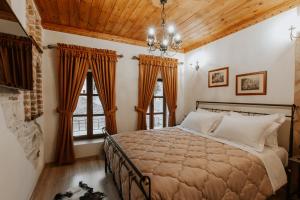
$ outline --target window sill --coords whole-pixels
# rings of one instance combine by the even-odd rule
[[[97,144],[104,143],[104,138],[98,138],[96,139],[91,139],[79,140],[75,140],[74,142],[74,146],[77,146],[91,144]]]

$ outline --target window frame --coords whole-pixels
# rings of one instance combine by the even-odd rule
[[[88,72],[86,78],[86,93],[80,93],[80,96],[86,96],[87,98],[87,106],[86,115],[84,114],[73,114],[72,119],[72,126],[73,124],[73,118],[76,117],[86,117],[87,119],[87,131],[86,135],[75,136],[73,135],[74,141],[75,140],[79,140],[92,139],[103,138],[104,136],[104,134],[103,133],[99,134],[94,134],[93,131],[93,117],[102,116],[106,117],[105,116],[103,111],[103,114],[94,114],[93,111],[93,97],[95,96],[99,98],[99,95],[93,93],[93,77],[92,72]],[[73,130],[72,133],[73,134]]]
[[[163,88],[163,96],[155,96],[154,94],[151,100],[149,107],[149,112],[146,113],[146,117],[148,114],[149,118],[149,127],[146,128],[148,129],[154,129],[154,116],[157,115],[163,115],[163,128],[168,126],[167,121],[167,108],[165,95],[164,90]],[[154,109],[154,105],[155,99],[163,99],[163,112],[155,112]],[[163,80],[160,78],[158,78],[156,82],[156,85],[158,82],[162,82],[163,84]],[[146,119],[147,121],[147,116]]]

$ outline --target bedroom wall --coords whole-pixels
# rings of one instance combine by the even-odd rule
[[[187,113],[195,107],[195,101],[197,100],[246,102],[269,103],[278,103],[289,104],[293,103],[294,99],[295,49],[295,42],[290,40],[289,35],[289,29],[291,25],[298,26],[300,31],[300,18],[297,14],[297,9],[292,9],[238,32],[187,53],[185,63],[186,63],[185,82],[185,113]],[[259,71],[268,70],[267,96],[235,96],[235,75],[245,73]],[[212,88],[208,88],[208,72],[210,69],[229,66],[229,87]],[[195,71],[190,65],[195,63],[199,60],[200,66],[199,71]]]
[[[0,199],[15,200],[25,200],[29,199],[44,165],[44,158],[42,134],[43,116],[34,121],[28,122],[24,122],[24,117],[23,92],[0,87],[0,128],[1,126],[0,139]],[[27,27],[26,4],[26,0],[15,0],[11,0],[11,5],[21,23],[22,23],[23,27]],[[27,0],[28,1],[32,2],[32,0]]]
[[[115,50],[119,54],[124,54],[123,58],[119,59],[117,66],[116,82],[117,104],[118,110],[116,114],[117,116],[117,123],[118,131],[124,131],[135,130],[136,128],[137,115],[133,107],[137,105],[138,95],[138,61],[130,59],[133,56],[137,56],[140,54],[148,54],[147,49],[142,47],[97,39],[77,35],[45,30],[44,33],[44,45],[60,43],[58,42],[89,47],[101,48]],[[45,140],[47,141],[45,148],[46,163],[54,160],[54,153],[56,141],[58,115],[56,112],[56,108],[58,104],[57,99],[57,81],[56,66],[57,68],[56,50],[45,50],[43,57],[43,72],[45,76],[43,83],[45,94],[45,121],[48,121],[45,125]],[[182,119],[184,111],[183,110],[183,88],[184,66],[179,66],[179,84],[178,101],[177,118],[179,122]],[[81,148],[75,148],[76,155],[83,153],[82,151],[88,151]],[[177,58],[184,62],[184,54],[177,54]]]

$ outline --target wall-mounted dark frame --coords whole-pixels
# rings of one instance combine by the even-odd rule
[[[219,68],[208,71],[208,86],[209,88],[218,87],[224,87],[229,85],[229,67],[222,67],[224,68]],[[219,85],[211,85],[211,81],[210,77],[211,77],[210,75],[211,73],[215,73],[219,71],[223,71],[224,69],[226,74],[226,79],[225,79],[223,84]]]
[[[236,75],[236,95],[239,96],[257,95],[266,95],[267,93],[267,71],[260,71],[258,72],[248,73]],[[239,83],[239,79],[245,76],[250,76],[253,75],[262,75],[264,80],[263,81],[263,90],[262,92],[250,93],[252,92],[246,93],[239,93],[238,89]]]

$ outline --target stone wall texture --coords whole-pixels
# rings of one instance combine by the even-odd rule
[[[24,102],[25,116],[25,120],[29,121],[37,118],[43,114],[42,83],[42,55],[38,52],[37,48],[33,45],[33,83],[33,91],[28,91],[24,92]],[[42,45],[42,30],[41,19],[39,14],[34,4],[33,0],[26,0],[26,4],[27,32],[30,36],[34,38],[37,43],[41,48]]]

